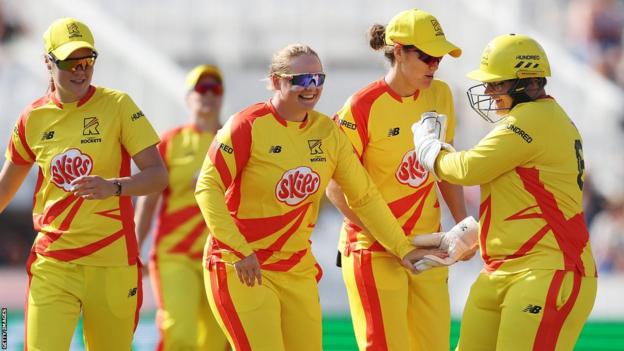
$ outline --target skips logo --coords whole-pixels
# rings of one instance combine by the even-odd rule
[[[60,188],[67,192],[71,192],[71,182],[75,179],[81,176],[85,176],[91,173],[93,166],[93,162],[90,156],[77,149],[70,149],[56,156],[52,159],[50,167],[52,182]]]
[[[397,180],[401,183],[415,188],[421,185],[428,177],[428,172],[424,168],[418,161],[415,151],[412,149],[405,154],[401,163],[398,168],[396,172],[396,176]]]
[[[294,206],[302,202],[312,194],[313,194],[319,189],[320,183],[320,176],[310,168],[305,166],[303,166],[286,171],[277,183],[275,190],[275,194],[278,200],[292,206]]]

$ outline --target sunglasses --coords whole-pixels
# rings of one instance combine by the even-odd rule
[[[224,91],[223,86],[222,84],[218,83],[205,83],[201,84],[198,84],[192,89],[196,92],[202,95],[207,94],[205,93],[210,92],[216,96],[222,96]]]
[[[49,59],[61,70],[66,71],[70,71],[75,72],[79,68],[85,70],[89,67],[93,66],[98,55],[95,51],[92,54],[86,57],[77,58],[73,58],[62,60],[57,59],[52,53],[48,55]]]
[[[418,59],[428,65],[430,65],[434,63],[439,64],[443,57],[438,57],[427,54],[417,48],[413,46],[403,46],[404,50],[407,52],[413,52],[417,54],[418,55]]]
[[[291,84],[295,90],[298,89],[305,89],[309,88],[313,83],[315,87],[319,87],[323,86],[326,74],[322,73],[312,73],[290,74],[284,74],[276,73],[277,76],[290,80]]]

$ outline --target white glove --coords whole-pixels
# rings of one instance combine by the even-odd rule
[[[448,252],[450,258],[456,261],[467,257],[473,253],[478,246],[478,223],[471,215],[457,224],[447,232],[418,235],[412,239],[413,245],[420,247],[437,247]]]
[[[443,138],[446,127],[446,116],[437,114],[436,112],[426,112],[421,115],[421,119],[412,125],[413,139],[418,162],[427,170],[432,173],[435,179],[439,182],[439,178],[435,172],[434,168],[436,159],[439,153],[442,148],[454,152],[455,150],[450,144],[440,141],[440,138]]]
[[[449,266],[457,262],[456,260],[449,257],[443,259],[434,255],[425,255],[423,258],[416,262],[415,262],[413,266],[418,273],[436,267]]]

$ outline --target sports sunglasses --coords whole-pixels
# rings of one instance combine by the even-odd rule
[[[222,96],[224,91],[223,86],[222,84],[218,83],[204,83],[202,84],[198,84],[194,86],[193,90],[198,93],[202,95],[203,95],[210,91],[211,92],[216,96]]]
[[[89,67],[93,66],[98,55],[95,51],[87,57],[73,58],[62,60],[57,59],[51,52],[48,56],[51,61],[61,70],[66,71],[70,71],[74,72],[79,68],[85,70]]]
[[[428,65],[430,65],[434,63],[439,64],[443,57],[438,57],[427,54],[422,51],[414,46],[411,45],[407,46],[403,45],[404,50],[408,52],[413,52],[417,54],[418,55],[418,59],[427,64]]]
[[[326,74],[322,73],[312,73],[290,74],[286,74],[276,73],[279,77],[284,78],[290,80],[293,87],[299,87],[303,89],[306,89],[310,87],[313,83],[315,87],[319,87],[323,86]]]

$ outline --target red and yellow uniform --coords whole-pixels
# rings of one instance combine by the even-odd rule
[[[485,268],[472,288],[463,317],[460,345],[461,350],[493,349],[516,350],[571,350],[592,307],[596,292],[596,269],[589,242],[589,238],[582,210],[582,188],[584,179],[581,137],[573,123],[553,98],[543,98],[530,103],[519,104],[511,110],[510,115],[471,150],[454,153],[442,152],[436,161],[436,172],[443,180],[464,185],[481,185],[480,229],[479,240]]]
[[[429,88],[417,91],[414,96],[402,97],[392,90],[383,78],[370,84],[349,98],[335,119],[350,140],[356,153],[403,229],[406,237],[440,231],[440,209],[433,177],[416,160],[410,127],[426,111],[434,111],[448,116],[445,140],[450,143],[454,138],[455,118],[452,96],[448,86],[442,81],[434,80]],[[449,350],[450,310],[447,281],[448,269],[435,269],[413,276],[406,271],[364,230],[345,219],[341,232],[339,248],[342,254],[342,271],[347,289],[357,342],[360,350]]]
[[[150,277],[155,290],[158,305],[157,320],[161,334],[160,348],[166,350],[192,349],[197,350],[225,350],[227,341],[210,310],[204,291],[202,266],[201,261],[204,244],[208,235],[208,230],[194,196],[196,182],[205,155],[214,137],[212,132],[202,131],[193,125],[187,125],[170,130],[162,136],[159,151],[168,170],[169,178],[168,187],[163,191],[162,199],[150,262]]]
[[[159,138],[143,114],[127,94],[111,89],[90,87],[87,96],[74,103],[60,103],[52,93],[34,102],[20,115],[6,153],[7,159],[18,165],[39,164],[39,174],[33,201],[33,220],[37,235],[28,264],[30,280],[27,319],[27,348],[32,349],[67,349],[81,308],[83,312],[87,342],[109,349],[129,346],[136,325],[142,294],[137,245],[134,228],[132,203],[130,197],[111,197],[101,200],[87,200],[72,195],[70,182],[80,176],[93,175],[109,178],[130,176],[132,156],[159,142]]]
[[[321,350],[321,313],[316,282],[320,277],[321,271],[312,254],[309,238],[316,222],[320,201],[328,182],[332,178],[342,186],[350,205],[387,249],[396,256],[403,257],[414,248],[405,237],[355,155],[347,139],[329,118],[316,112],[310,112],[302,123],[283,120],[268,101],[254,105],[233,116],[217,135],[208,153],[198,181],[196,196],[211,233],[205,252],[205,283],[211,306],[232,345],[238,350]],[[263,285],[248,287],[238,280],[232,264],[252,253],[256,254],[263,271]]]

